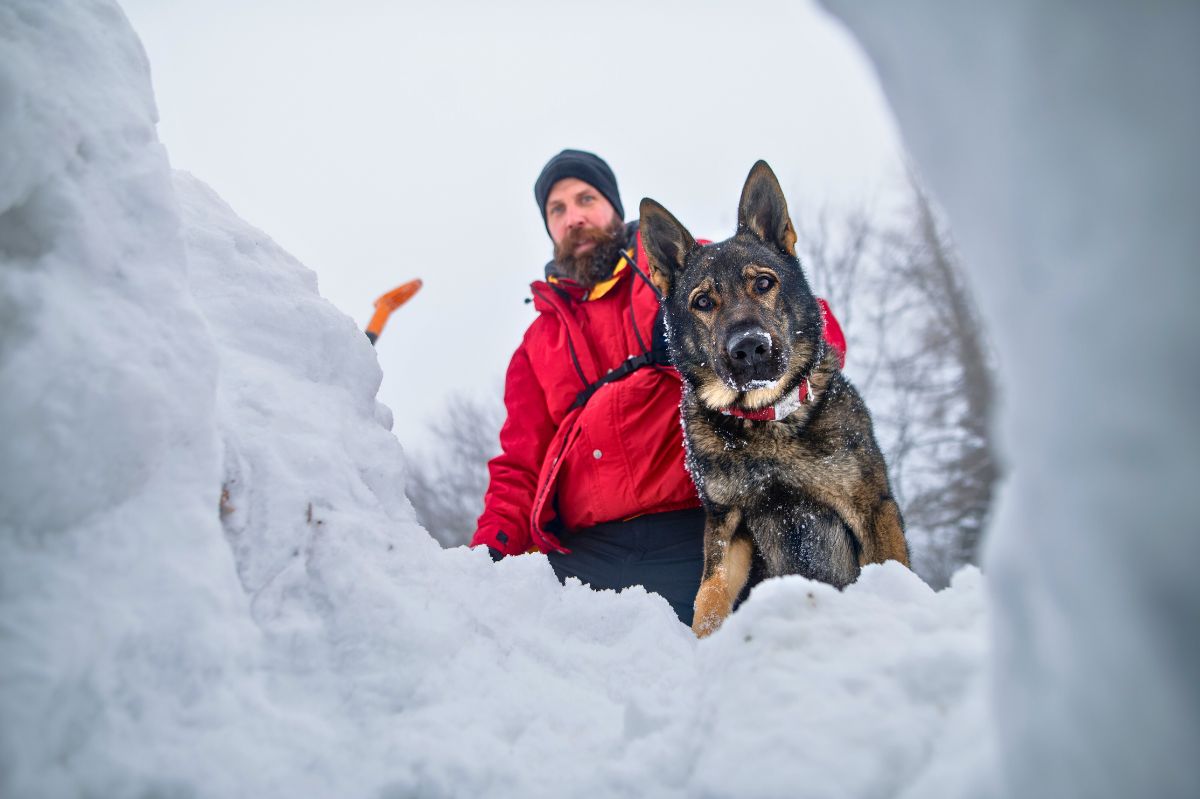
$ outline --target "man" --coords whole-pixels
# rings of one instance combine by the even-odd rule
[[[690,626],[702,571],[704,517],[695,487],[686,471],[679,413],[681,376],[669,365],[658,310],[658,295],[648,279],[649,267],[635,222],[626,224],[615,177],[605,161],[588,152],[565,150],[546,163],[533,190],[554,248],[554,259],[546,266],[546,279],[531,284],[537,316],[509,364],[505,393],[507,417],[500,434],[502,453],[489,463],[490,483],[471,546],[487,546],[495,559],[536,549],[545,552],[560,581],[571,575],[596,589],[623,589],[637,584],[666,598],[683,624]],[[837,320],[827,317],[827,340],[845,350]]]
[[[502,453],[489,463],[490,485],[471,545],[487,545],[495,558],[536,549],[546,553],[560,581],[571,575],[598,589],[641,586],[666,598],[684,624],[691,625],[692,607],[702,571],[703,516],[697,494],[684,465],[679,413],[681,385],[678,373],[668,366],[663,346],[654,347],[658,297],[646,278],[648,267],[635,222],[626,224],[615,177],[605,161],[588,152],[564,150],[547,163],[535,185],[535,197],[554,246],[554,258],[546,268],[546,279],[531,285],[538,317],[530,325],[507,370],[505,397],[507,417],[500,434]]]

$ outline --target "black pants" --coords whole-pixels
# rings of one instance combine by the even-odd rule
[[[694,602],[702,576],[704,513],[700,508],[646,515],[628,521],[606,523],[562,536],[562,545],[571,550],[570,554],[551,553],[547,556],[560,581],[573,576],[595,589],[621,589],[638,585],[667,599],[681,621],[688,626],[692,624]]]

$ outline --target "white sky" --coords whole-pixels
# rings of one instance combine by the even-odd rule
[[[898,174],[899,136],[870,67],[841,25],[807,2],[603,2],[409,2],[297,0],[247,3],[234,0],[128,0],[123,4],[149,55],[161,121],[158,130],[176,168],[186,169],[214,187],[234,209],[318,273],[322,295],[365,326],[376,296],[415,276],[424,279],[424,291],[393,315],[376,348],[385,374],[379,397],[395,411],[395,432],[403,443],[426,447],[425,425],[442,412],[449,393],[499,391],[504,370],[534,312],[522,301],[549,256],[550,245],[532,196],[532,183],[545,160],[565,147],[589,149],[606,158],[617,174],[627,218],[635,217],[640,197],[650,195],[671,209],[696,235],[720,239],[732,234],[737,195],[753,161],[766,158],[782,180],[793,212],[872,197]]]

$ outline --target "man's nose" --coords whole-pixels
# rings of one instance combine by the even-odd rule
[[[577,228],[585,226],[587,221],[583,209],[577,208],[569,208],[567,212],[567,228]]]

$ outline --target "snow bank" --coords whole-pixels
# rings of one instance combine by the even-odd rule
[[[493,564],[484,552],[442,549],[417,526],[403,492],[403,454],[389,431],[391,414],[374,400],[381,375],[371,347],[355,325],[318,296],[314,276],[189,175],[173,175],[155,135],[155,113],[144,54],[119,10],[107,2],[3,0],[0,14],[0,157],[0,422],[6,434],[0,462],[0,790],[4,796],[510,796],[591,795],[844,797],[979,792],[990,754],[981,688],[985,616],[981,578],[971,570],[936,595],[899,566],[872,567],[844,594],[797,577],[764,584],[717,635],[698,643],[662,599],[636,589],[618,595],[558,584],[543,556],[524,556]]]
[[[1196,301],[1200,294],[1200,172],[1195,149],[1200,137],[1200,4],[1140,4],[945,3],[832,2],[873,55],[908,142],[948,212],[996,339],[1006,403],[998,429],[1012,464],[988,553],[996,622],[996,702],[1010,795],[1067,797],[1200,796],[1200,701],[1195,683],[1200,667],[1200,587],[1195,576],[1200,547],[1192,495],[1200,478],[1200,355]]]
[[[190,291],[166,154],[155,138],[155,114],[144,56],[118,9],[107,3],[8,2],[0,6],[0,265],[0,429],[5,432],[0,454],[0,636],[0,792],[7,796],[78,795],[85,786],[98,795],[120,795],[125,784],[167,785],[181,772],[170,765],[190,751],[249,762],[220,738],[231,712],[254,713],[258,631],[249,618],[231,552],[215,514],[221,471],[213,387],[219,371],[217,352]]]

